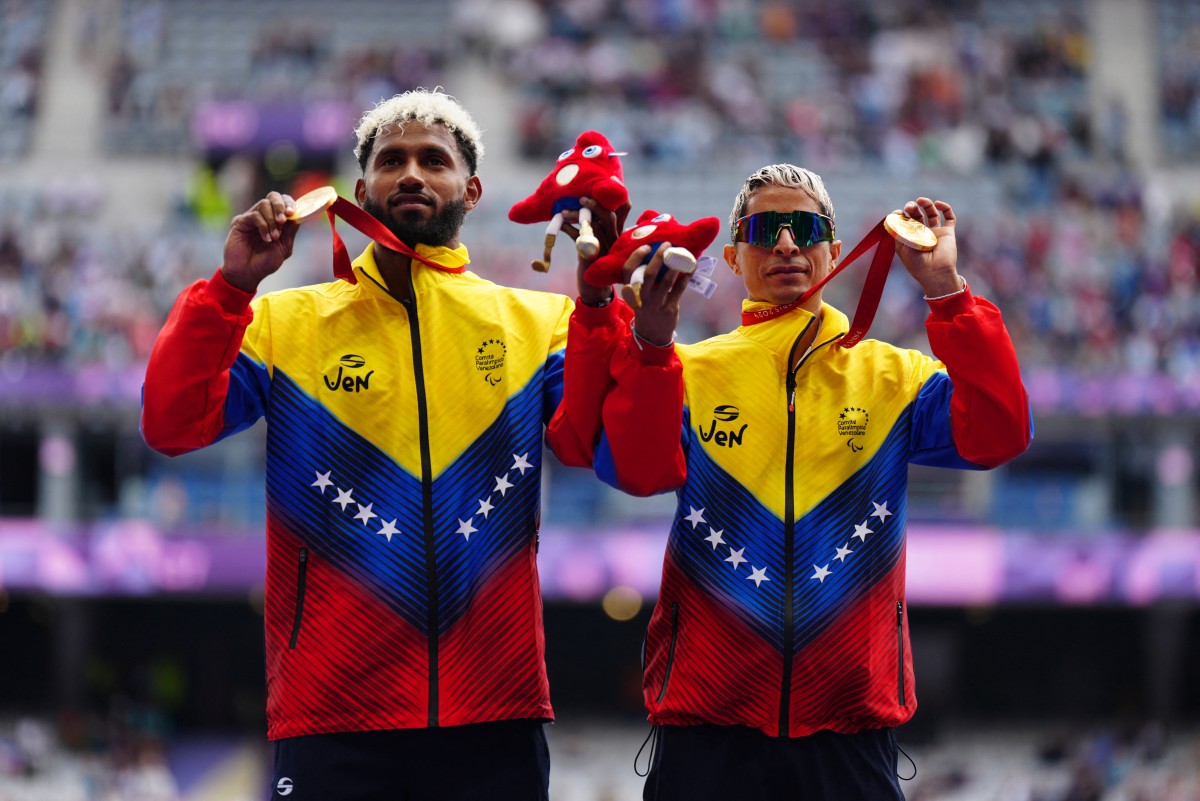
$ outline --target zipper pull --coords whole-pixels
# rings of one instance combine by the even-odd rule
[[[795,374],[793,371],[789,371],[787,378],[787,388],[789,393],[788,410],[790,414],[795,411],[795,397],[796,385]]]
[[[793,387],[790,394],[789,400],[789,404],[788,408],[789,412],[795,412],[795,404],[794,400],[795,394],[795,388]]]

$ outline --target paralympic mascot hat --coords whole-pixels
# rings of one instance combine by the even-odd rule
[[[593,258],[599,250],[599,243],[592,231],[590,210],[580,205],[580,197],[591,197],[607,209],[614,210],[628,202],[629,198],[619,157],[627,154],[615,151],[605,136],[596,131],[586,131],[577,138],[574,147],[560,154],[553,169],[530,196],[512,206],[508,215],[513,222],[527,224],[550,221],[546,231],[543,259],[532,261],[532,268],[543,273],[549,270],[551,251],[563,223],[563,211],[579,210],[579,235],[576,241],[576,249],[583,258]]]

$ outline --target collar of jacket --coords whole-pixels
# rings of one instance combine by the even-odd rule
[[[738,326],[738,333],[770,350],[786,360],[791,352],[796,339],[815,315],[804,309],[798,308],[788,313],[753,325]],[[817,345],[842,336],[849,330],[849,321],[845,314],[827,303],[821,303],[822,322]],[[771,308],[771,304],[746,299],[742,301],[742,312],[752,312]]]
[[[413,285],[418,285],[429,279],[437,277],[446,278],[463,273],[470,262],[467,246],[461,244],[455,248],[440,246],[435,247],[418,244],[416,250],[419,255],[444,267],[444,269],[432,269],[421,263],[413,260]],[[371,278],[375,284],[381,286],[385,285],[374,256],[375,242],[370,242],[360,256],[353,261],[353,268]]]

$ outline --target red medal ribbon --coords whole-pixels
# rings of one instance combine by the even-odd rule
[[[333,243],[334,277],[353,284],[357,283],[345,244],[336,229],[335,217],[340,217],[354,228],[382,246],[406,256],[432,268],[451,273],[465,272],[466,266],[450,267],[439,264],[420,255],[412,248],[403,243],[385,225],[356,205],[339,196],[326,210],[331,228]]]
[[[835,276],[873,247],[875,251],[864,287],[849,332],[838,341],[841,347],[850,348],[857,344],[866,334],[877,311],[895,251],[894,240],[880,221],[848,255],[827,276],[804,292],[799,298],[787,304],[763,310],[742,313],[742,324],[747,326],[763,322],[788,313],[808,300]]]

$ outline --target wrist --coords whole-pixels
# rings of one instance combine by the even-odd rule
[[[966,290],[966,282],[959,274],[954,274],[927,281],[921,283],[926,301],[944,299],[958,294]]]
[[[248,278],[243,271],[230,270],[227,266],[222,265],[218,271],[227,285],[231,287],[252,295],[257,292],[258,282]]]
[[[611,287],[606,288],[598,288],[589,286],[586,291],[583,287],[580,288],[579,299],[581,304],[593,308],[603,308],[611,304],[615,297],[615,293]]]

